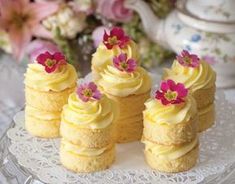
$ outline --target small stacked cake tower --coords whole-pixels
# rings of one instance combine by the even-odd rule
[[[197,103],[198,110],[199,116],[199,122],[198,131],[200,132],[205,130],[212,126],[214,122],[215,116],[215,109],[214,105],[215,91],[216,87],[215,84],[216,78],[216,74],[213,70],[209,64],[204,61],[199,59],[197,55],[191,54],[187,51],[183,50],[181,54],[177,56],[175,61],[173,63],[171,69],[166,69],[164,74],[163,79],[171,79],[184,84],[190,91],[190,92],[195,99]]]
[[[95,81],[101,78],[101,74],[107,66],[108,65],[112,64],[113,60],[114,57],[124,53],[126,54],[128,58],[132,58],[133,59],[137,62],[139,62],[139,51],[136,43],[127,36],[126,36],[124,32],[121,28],[115,27],[110,31],[110,35],[109,35],[105,32],[103,36],[103,43],[100,44],[97,49],[92,58],[92,67],[91,65],[93,77]]]
[[[114,103],[104,95],[101,94],[96,85],[92,82],[82,84],[78,87],[76,92],[72,93],[69,97],[68,104],[64,106],[62,113],[62,120],[60,129],[62,138],[61,142],[60,155],[60,159],[62,164],[67,168],[76,172],[91,172],[105,169],[109,167],[113,162],[115,158],[115,146],[113,138],[113,128],[114,122],[118,112]]]
[[[92,71],[96,81],[100,89],[111,99],[115,101],[120,110],[120,114],[117,120],[115,129],[116,135],[116,141],[121,143],[139,140],[141,138],[143,129],[143,117],[142,112],[144,109],[144,103],[150,96],[151,80],[149,75],[142,67],[138,66],[138,60],[136,46],[134,42],[127,36],[125,34],[123,30],[119,28],[113,28],[109,36],[105,31],[103,42],[99,47],[93,57],[92,64]]]
[[[188,91],[181,82],[177,84],[171,80],[161,82],[161,89],[156,92],[155,98],[149,100],[145,103],[146,107],[143,113],[144,115],[144,128],[142,141],[145,145],[145,155],[147,163],[154,169],[165,172],[179,172],[188,170],[196,164],[198,156],[199,145],[197,135],[197,117],[198,119],[196,103],[193,97],[188,92]]]
[[[59,130],[61,118],[61,114],[62,108],[67,102],[69,95],[75,90],[77,78],[77,74],[75,68],[71,65],[67,63],[65,58],[63,54],[58,52],[53,54],[46,52],[39,55],[34,63],[30,63],[25,74],[25,96],[26,100],[25,115],[25,126],[27,130],[32,134],[36,136],[48,138],[57,137],[59,136]]]

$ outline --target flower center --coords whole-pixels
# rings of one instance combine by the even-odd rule
[[[54,66],[56,62],[55,60],[47,59],[45,63],[46,66],[50,68]]]
[[[84,89],[83,91],[83,95],[87,97],[92,97],[92,91],[89,89]]]
[[[190,58],[186,56],[184,59],[185,63],[187,64],[191,64],[191,58]]]
[[[26,22],[27,22],[30,17],[28,14],[24,14],[16,12],[14,12],[11,20],[17,28],[22,28],[25,23]]]
[[[168,90],[164,95],[167,100],[171,101],[172,100],[176,100],[177,98],[177,92],[176,91],[172,91]]]
[[[120,65],[121,68],[125,70],[125,68],[126,70],[128,66],[126,62],[121,62]]]
[[[118,42],[118,40],[116,36],[115,36],[108,38],[108,43],[111,45],[116,45]]]

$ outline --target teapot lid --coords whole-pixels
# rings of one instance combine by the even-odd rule
[[[185,7],[188,11],[189,12],[195,16],[201,19],[208,20],[208,21],[225,22],[229,23],[230,22],[234,23],[235,19],[235,1],[233,0],[187,0],[185,6]]]

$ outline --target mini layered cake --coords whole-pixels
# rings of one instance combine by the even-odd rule
[[[193,97],[188,92],[188,91],[181,82],[177,84],[171,80],[161,82],[161,89],[156,92],[155,98],[148,100],[145,104],[146,108],[143,113],[144,115],[144,128],[142,141],[145,145],[145,155],[147,163],[154,169],[165,172],[179,172],[188,170],[196,164],[199,150],[199,145],[197,135],[197,127],[198,123],[197,121],[198,117],[196,103]]]
[[[99,76],[96,80],[98,85],[102,92],[106,94],[109,98],[116,102],[120,112],[120,114],[116,122],[115,133],[116,138],[116,142],[122,143],[139,140],[141,138],[143,129],[143,117],[142,112],[144,109],[144,103],[150,96],[151,81],[150,77],[146,71],[142,67],[138,66],[138,62],[136,59],[136,57],[132,58],[133,54],[130,45],[133,45],[133,41],[130,40],[124,33],[122,29],[115,28],[111,31],[110,35],[104,34],[104,46],[103,50],[107,50],[107,53],[111,53],[107,60],[105,55],[104,58],[104,65],[98,69],[97,68],[98,64],[96,62],[96,54],[94,54],[93,63],[93,73],[99,71]],[[100,52],[99,48],[96,52]]]
[[[214,124],[215,114],[215,109],[214,102],[216,86],[215,85],[216,78],[216,74],[213,70],[209,64],[204,61],[199,59],[196,55],[191,54],[184,50],[180,55],[178,55],[171,68],[172,69],[166,69],[164,74],[163,79],[170,79],[174,80],[178,82],[184,83],[185,86],[190,89],[190,92],[196,100],[198,109],[199,117],[199,126],[198,128],[199,132],[206,130]]]
[[[109,99],[106,95],[102,95],[95,84],[92,82],[88,84],[81,84],[76,91],[69,96],[68,104],[64,106],[62,113],[62,118],[60,131],[62,138],[60,152],[60,159],[62,164],[69,169],[76,172],[92,172],[106,169],[114,162],[115,156],[115,147],[113,134],[114,122],[118,114],[118,110],[113,101]]]
[[[27,70],[25,74],[25,96],[26,100],[25,115],[25,124],[26,130],[32,134],[32,135],[47,138],[59,137],[59,131],[61,116],[61,112],[63,107],[67,102],[69,95],[75,90],[77,78],[77,74],[75,68],[71,65],[67,63],[65,58],[62,54],[57,52],[51,55],[48,51],[39,55],[34,63],[28,64]]]
[[[116,27],[111,30],[111,31],[109,36],[105,31],[103,38],[103,43],[100,44],[97,49],[92,58],[92,67],[91,65],[92,70],[93,78],[95,81],[101,78],[100,74],[107,66],[108,65],[112,64],[113,60],[114,57],[122,53],[126,53],[128,58],[132,58],[136,61],[138,62],[139,60],[139,53],[138,48],[135,42],[129,39],[129,37],[125,35],[124,31],[120,28]]]

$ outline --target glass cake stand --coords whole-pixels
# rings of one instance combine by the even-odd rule
[[[59,158],[59,139],[44,139],[36,138],[28,134],[24,128],[24,111],[17,113],[10,127],[0,140],[0,171],[6,180],[4,184],[40,184],[44,183],[55,184],[87,184],[91,183],[102,184],[134,184],[138,183],[145,184],[199,184],[216,184],[223,183],[228,184],[228,178],[235,170],[235,125],[234,121],[235,117],[235,105],[225,100],[225,96],[223,90],[218,90],[216,94],[216,121],[214,126],[200,135],[200,158],[197,165],[189,171],[175,174],[171,174],[163,173],[151,170],[144,161],[143,149],[143,145],[139,142],[117,145],[116,160],[112,167],[104,171],[87,174],[78,174],[68,171],[60,165]],[[90,78],[84,78],[85,81]]]

